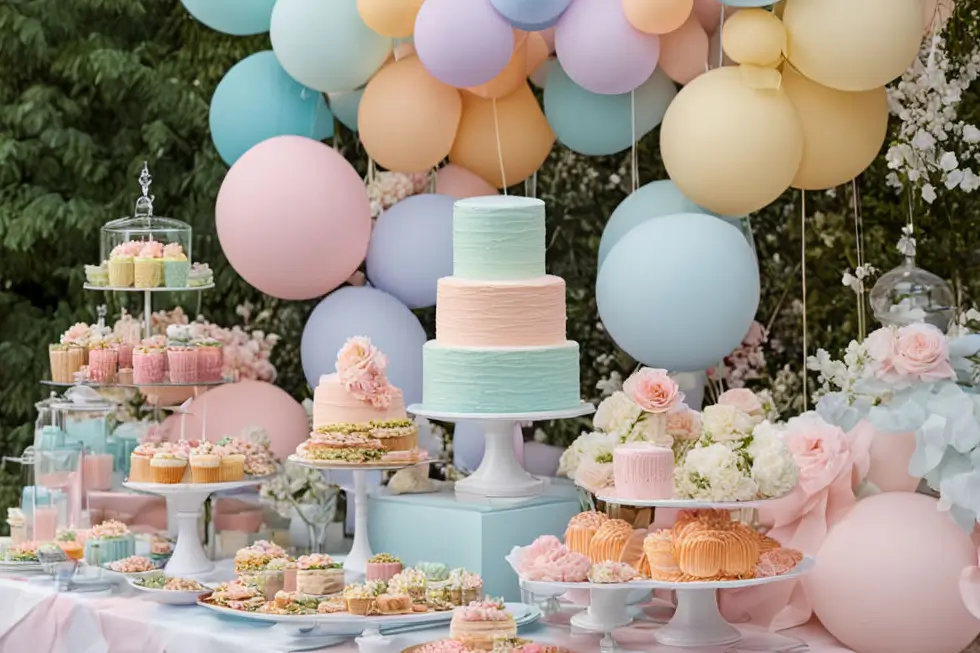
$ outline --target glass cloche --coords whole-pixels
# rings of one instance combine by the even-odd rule
[[[871,290],[870,301],[875,317],[885,326],[901,326],[922,322],[932,324],[945,333],[955,316],[955,299],[949,284],[939,276],[915,266],[915,257],[907,256],[901,265],[882,275]]]
[[[152,180],[145,162],[138,181],[143,194],[137,199],[133,217],[122,218],[106,223],[101,230],[100,261],[108,260],[111,252],[117,246],[130,241],[157,241],[165,245],[172,243],[179,243],[188,260],[192,261],[192,228],[187,223],[170,218],[153,215],[153,196],[148,193]]]

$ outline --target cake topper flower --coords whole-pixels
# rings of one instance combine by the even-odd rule
[[[652,413],[667,413],[676,405],[684,400],[684,395],[680,392],[678,384],[670,378],[666,370],[649,368],[644,367],[633,374],[623,383],[623,390],[626,394],[631,399],[645,411]]]
[[[363,401],[368,401],[376,408],[389,408],[391,401],[391,386],[386,375],[387,358],[364,335],[349,338],[339,351],[336,366],[339,379],[349,393]]]

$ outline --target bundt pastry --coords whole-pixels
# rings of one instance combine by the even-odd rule
[[[590,543],[588,554],[594,564],[608,561],[617,562],[624,562],[636,568],[643,553],[643,540],[645,531],[635,529],[628,523],[622,520],[614,519],[605,522],[596,531]]]
[[[647,535],[643,542],[644,555],[650,579],[674,582],[683,574],[674,555],[673,535],[670,530],[662,530]]]
[[[577,514],[570,520],[564,536],[564,543],[571,551],[585,555],[589,555],[591,542],[599,527],[610,520],[606,514],[593,511],[588,511]]]
[[[646,553],[644,553],[641,559],[637,568],[637,573],[640,578],[652,578],[651,567]]]

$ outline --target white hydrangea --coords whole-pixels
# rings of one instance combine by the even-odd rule
[[[739,469],[738,456],[731,448],[720,442],[704,447],[698,447],[688,451],[681,464],[674,470],[675,490],[680,497],[712,501],[744,501],[756,498],[759,488],[755,481],[747,476]]]
[[[563,452],[559,461],[558,474],[574,479],[576,471],[584,459],[601,460],[607,457],[611,463],[612,450],[618,442],[618,438],[610,434],[599,432],[583,433]]]
[[[797,483],[798,469],[792,456],[785,446],[782,429],[768,421],[764,421],[754,429],[752,441],[747,448],[747,453],[752,459],[751,477],[756,484],[760,495],[771,498],[783,496],[791,492]]]
[[[701,417],[702,431],[714,441],[721,442],[744,439],[752,433],[754,422],[751,416],[731,405],[717,404],[703,408]]]
[[[596,430],[616,435],[622,441],[627,438],[641,415],[642,409],[622,391],[617,391],[602,401],[599,406],[593,419],[593,425]]]

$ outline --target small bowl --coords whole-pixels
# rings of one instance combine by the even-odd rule
[[[138,591],[142,592],[147,599],[158,603],[172,605],[196,605],[200,598],[209,594],[212,590],[209,587],[202,591],[181,591],[147,588],[130,582],[131,586]]]

